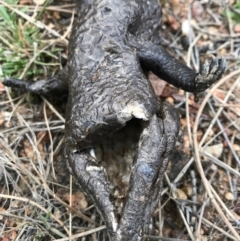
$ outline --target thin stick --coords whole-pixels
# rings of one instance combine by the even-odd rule
[[[88,231],[82,232],[78,234],[73,235],[66,238],[58,239],[54,240],[57,241],[69,241],[71,239],[75,239],[77,238],[86,236],[91,234],[94,233],[98,232],[102,230],[106,229],[106,226],[104,225],[97,228],[93,229],[92,229]]]

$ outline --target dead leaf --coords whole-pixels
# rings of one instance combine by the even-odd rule
[[[16,112],[17,112],[22,115],[27,115],[25,114],[31,115],[32,114],[32,110],[25,105],[20,105],[16,107]]]
[[[167,97],[165,101],[173,105],[174,105],[174,99],[171,97]]]
[[[11,239],[14,240],[15,240],[17,236],[17,233],[14,229],[11,233]]]
[[[170,15],[168,17],[168,23],[170,27],[171,28],[175,31],[179,30],[180,26],[180,24],[174,16]]]
[[[56,26],[52,23],[49,23],[48,26],[50,29],[54,29],[55,27]]]
[[[198,130],[197,133],[197,141],[200,142],[202,138],[203,134],[203,131],[202,130]]]
[[[187,198],[187,196],[185,192],[180,189],[178,189],[176,190],[177,196],[179,199],[183,199],[186,200]]]
[[[183,136],[184,150],[183,149],[184,153],[189,153],[190,149],[190,141],[188,135],[185,135]]]
[[[217,35],[219,35],[219,29],[220,28],[216,27],[211,26],[210,28],[209,26],[207,31],[212,34]]]
[[[235,33],[240,33],[240,24],[236,24],[233,29]]]
[[[220,143],[215,145],[209,146],[207,146],[202,149],[208,154],[217,158],[219,158],[221,155],[223,151],[223,143]],[[204,159],[209,159],[206,157],[204,157]]]
[[[3,237],[2,241],[10,241],[9,238],[5,237]]]
[[[2,126],[3,125],[5,120],[5,116],[4,112],[0,112],[0,126]]]
[[[43,144],[49,141],[49,139],[50,139],[47,131],[40,131],[37,135],[37,139],[39,143]]]
[[[226,91],[221,90],[219,89],[215,89],[213,93],[213,94],[215,97],[221,99],[219,100],[224,100],[226,96]]]
[[[87,208],[88,204],[83,193],[81,192],[77,192],[74,194],[72,194],[72,207],[78,210],[84,209]],[[70,202],[70,195],[68,194],[65,195],[65,200],[69,202]]]
[[[27,5],[32,4],[32,0],[20,0],[19,3],[19,5]]]
[[[28,140],[25,140],[23,143],[25,155],[22,153],[21,152],[22,156],[26,156],[30,158],[33,156],[33,150],[32,146]]]
[[[54,216],[59,219],[63,218],[62,217],[62,210],[60,210],[60,209],[55,207],[54,210]]]
[[[191,7],[192,13],[192,17],[198,20],[201,20],[202,18],[202,14],[203,16],[204,9],[200,1],[194,1],[192,4],[192,9]]]
[[[1,207],[0,209],[0,213],[3,213],[7,210],[5,208]],[[0,221],[4,219],[4,216],[2,215],[0,215]]]
[[[53,13],[53,17],[58,20],[59,19],[61,18],[60,14],[58,13],[60,12],[54,11]]]
[[[180,0],[172,0],[173,7],[174,6],[178,6],[180,2]]]
[[[193,188],[192,185],[188,185],[185,189],[187,193],[188,197],[192,197],[193,192]]]
[[[155,75],[152,73],[150,73],[148,78],[151,84],[152,85],[156,95],[159,96],[161,95],[167,83],[159,78]]]
[[[84,193],[78,191],[74,193],[73,193],[71,197],[72,203],[72,207],[78,210],[81,209],[86,209],[84,208],[88,207],[88,202],[86,201]],[[57,193],[56,194],[58,197],[68,203],[70,203],[70,194],[64,189],[59,189]]]
[[[173,87],[172,87],[168,85],[166,85],[162,92],[160,96],[164,98],[166,98],[170,96],[172,96],[173,92]]]
[[[11,128],[12,127],[12,123],[9,121],[5,122],[4,123],[4,127],[7,128]]]
[[[37,161],[38,160],[38,156],[33,147],[32,148],[32,144],[28,141],[30,140],[25,139],[27,140],[24,140],[23,145],[23,151],[20,152],[21,156],[26,156],[34,161]],[[37,146],[38,151],[39,151],[40,155],[44,160],[45,158],[45,154],[46,156],[44,149],[44,147],[42,143],[39,143]]]
[[[233,144],[233,149],[236,151],[240,151],[240,146],[237,144]]]
[[[236,104],[236,105],[233,106],[234,111],[239,114],[240,112],[240,106]]]

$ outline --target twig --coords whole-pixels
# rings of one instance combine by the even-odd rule
[[[187,92],[185,93],[186,101],[185,105],[186,113],[187,126],[189,141],[190,141],[190,145],[193,145],[192,134],[190,121],[189,106],[189,93]],[[191,44],[188,50],[188,58],[187,65],[190,67],[191,54],[195,45],[197,42],[202,36],[202,34],[199,34],[194,40]]]
[[[49,173],[50,165],[52,168],[52,175],[55,181],[56,179],[55,170],[53,164],[54,166],[53,159],[53,141],[51,132],[49,126],[49,121],[47,117],[46,108],[46,102],[44,102],[43,111],[43,113],[46,125],[48,130],[47,131],[49,136],[50,142],[50,163],[47,164],[47,173]]]
[[[98,232],[102,230],[106,229],[106,226],[104,225],[97,228],[93,229],[92,229],[88,231],[87,231],[77,234],[67,237],[67,238],[57,239],[54,241],[69,241],[69,240],[78,238],[86,236],[91,234],[94,233]]]
[[[191,240],[186,240],[180,239],[176,238],[178,239],[174,238],[171,238],[160,236],[146,235],[146,238],[148,238],[152,240],[167,241],[189,241]]]
[[[41,97],[51,110],[51,112],[52,110],[54,114],[64,123],[65,123],[65,119],[56,109],[47,99],[42,96]]]
[[[73,8],[77,5],[75,4],[64,4],[60,6],[47,6],[45,9],[49,11],[54,11],[68,13],[72,13],[73,11],[66,8]],[[29,13],[30,12],[35,11],[35,6],[29,5],[27,5]],[[17,5],[11,5],[12,7],[17,8],[21,8],[26,7],[26,5],[22,5],[21,4]],[[44,7],[38,6],[38,7],[37,11],[41,11],[45,8]]]

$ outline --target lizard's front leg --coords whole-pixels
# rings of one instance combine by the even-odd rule
[[[25,92],[28,92],[41,95],[47,95],[55,93],[67,93],[68,91],[68,87],[67,82],[68,78],[66,70],[66,66],[65,68],[61,70],[51,78],[45,80],[31,81],[32,80],[25,81],[20,79],[10,78],[3,81],[3,85],[10,87],[18,88]]]
[[[140,62],[142,66],[145,71],[151,71],[159,77],[176,87],[181,88],[186,91],[191,92],[198,92],[203,91],[208,88],[218,80],[219,80],[225,71],[227,65],[225,58],[219,58],[212,56],[208,57],[199,73],[195,73],[192,69],[188,67],[183,63],[176,59],[167,52],[160,46],[156,45],[152,43],[147,42],[139,45],[138,54]]]

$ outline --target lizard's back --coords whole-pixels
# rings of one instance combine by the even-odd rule
[[[100,136],[111,133],[113,129],[117,130],[123,126],[126,122],[134,116],[138,118],[147,119],[154,113],[156,108],[155,104],[156,100],[151,84],[147,80],[141,68],[136,51],[136,46],[138,42],[153,40],[159,41],[157,34],[160,26],[161,18],[161,9],[157,1],[140,1],[126,0],[122,1],[114,0],[106,0],[102,1],[98,1],[79,3],[80,9],[78,13],[78,18],[74,24],[69,45],[68,76],[69,95],[66,120],[66,135],[68,144],[82,148],[93,144],[94,140],[98,141],[97,132],[98,127],[101,131]]]

